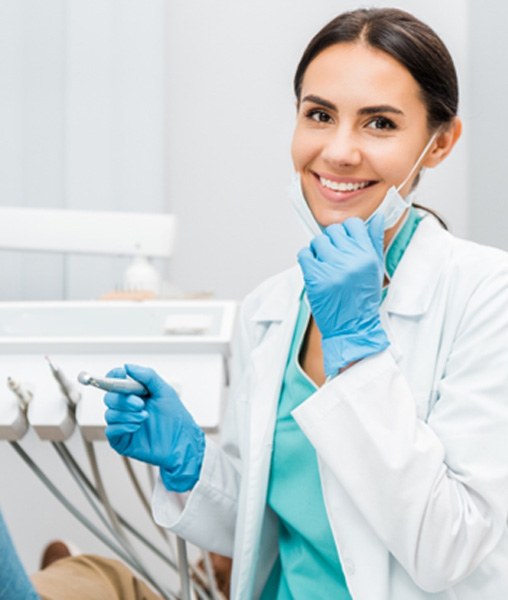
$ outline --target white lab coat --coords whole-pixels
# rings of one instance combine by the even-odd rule
[[[334,539],[353,600],[419,600],[424,599],[505,600],[508,595],[508,254],[454,238],[428,217],[421,222],[396,271],[382,307],[382,319],[392,345],[388,350],[363,360],[327,383],[293,411],[294,417],[317,451],[324,499]],[[234,557],[232,599],[241,600],[258,597],[277,554],[277,518],[265,505],[274,423],[281,381],[296,319],[302,280],[298,267],[266,281],[243,302],[234,349],[231,393],[221,446],[208,440],[200,481],[188,495],[170,494],[159,481],[152,504],[157,522],[200,546]]]

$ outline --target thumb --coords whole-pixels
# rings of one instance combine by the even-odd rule
[[[164,381],[153,369],[133,364],[124,364],[125,372],[132,378],[145,386],[150,394],[150,395],[159,394],[166,385]]]
[[[384,260],[384,216],[381,214],[375,214],[367,224],[368,233],[374,248],[379,259],[382,261]]]

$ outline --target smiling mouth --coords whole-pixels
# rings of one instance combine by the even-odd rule
[[[330,180],[325,178],[321,176],[317,176],[321,185],[327,189],[337,192],[345,193],[350,192],[355,192],[368,187],[375,184],[377,182],[370,180],[359,182],[339,182]]]

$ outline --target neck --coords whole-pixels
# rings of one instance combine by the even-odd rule
[[[401,229],[406,221],[409,214],[409,207],[403,213],[397,222],[389,229],[385,231],[384,238],[384,246],[385,254],[390,244],[394,238]]]

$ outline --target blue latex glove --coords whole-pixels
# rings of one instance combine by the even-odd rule
[[[161,478],[168,490],[182,492],[192,489],[199,478],[205,447],[205,437],[203,432],[183,405],[174,389],[151,369],[135,365],[125,365],[125,368],[116,368],[107,375],[111,377],[124,378],[128,375],[145,386],[148,394],[142,397],[125,394],[108,392],[103,399],[108,408],[105,414],[107,425],[105,432],[110,445],[119,453],[160,467]]]
[[[368,225],[359,218],[349,218],[344,223],[327,226],[322,235],[315,237],[308,248],[301,249],[297,257],[303,273],[306,291],[312,314],[321,333],[325,372],[327,376],[334,376],[341,368],[386,348],[390,344],[381,325],[379,312],[384,274],[384,258],[383,254],[384,224],[382,215],[375,215]]]

